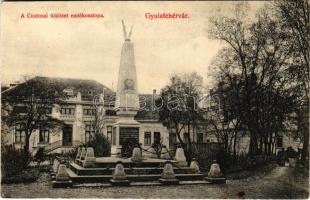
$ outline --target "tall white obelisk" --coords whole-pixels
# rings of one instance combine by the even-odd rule
[[[132,26],[128,35],[126,29],[124,22],[122,21],[124,36],[125,41],[124,42],[122,48],[120,62],[118,81],[117,90],[117,94],[116,98],[115,109],[120,116],[124,114],[129,115],[135,115],[139,107],[139,98],[137,84],[137,78],[134,53],[134,48],[133,44],[130,39],[132,31]]]

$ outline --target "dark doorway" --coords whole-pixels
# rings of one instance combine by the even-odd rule
[[[120,140],[119,142],[121,146],[122,144],[122,149],[121,153],[122,157],[130,157],[132,156],[132,152],[134,147],[138,146],[139,142],[139,128],[133,127],[120,127],[120,132],[119,137],[120,135]]]
[[[63,146],[72,146],[72,125],[65,125],[63,128]]]

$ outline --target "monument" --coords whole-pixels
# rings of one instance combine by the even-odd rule
[[[113,125],[113,133],[116,139],[114,144],[112,144],[111,151],[112,156],[117,156],[130,157],[132,154],[133,145],[134,146],[139,143],[139,139],[140,123],[133,119],[136,115],[139,108],[139,97],[137,83],[137,79],[133,44],[130,39],[132,32],[132,26],[128,35],[127,33],[126,28],[123,20],[122,22],[125,42],[124,40],[121,52],[118,81],[116,97],[115,108],[118,117],[118,121]]]

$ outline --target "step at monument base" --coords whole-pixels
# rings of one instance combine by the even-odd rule
[[[99,183],[110,182],[110,179],[112,179],[112,174],[108,175],[78,175],[71,170],[72,169],[67,169],[67,171],[71,180],[75,183]],[[156,181],[160,179],[161,178],[161,174],[129,174],[131,175],[127,175],[127,179],[132,182],[141,182]],[[175,177],[181,181],[196,181],[205,179],[203,174],[176,174]]]
[[[112,175],[115,168],[86,168],[82,167],[75,163],[70,163],[70,168],[75,174],[80,175]],[[124,168],[125,172],[127,175],[150,174],[161,174],[163,170],[163,167],[156,167],[158,168],[152,167],[134,167],[132,168]],[[178,168],[174,168],[174,172],[177,174],[195,174],[195,169],[194,169],[187,167],[180,167]]]

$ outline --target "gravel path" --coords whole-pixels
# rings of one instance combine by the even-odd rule
[[[308,198],[308,178],[304,176],[297,176],[293,173],[293,169],[288,167],[275,167],[269,174],[264,176],[265,177],[256,176],[245,179],[235,180],[228,180],[226,185],[193,185],[171,186],[149,186],[113,187],[85,187],[62,189],[53,189],[47,179],[47,175],[43,175],[36,183],[26,184],[2,185],[2,197],[29,198],[81,198],[282,198]]]

